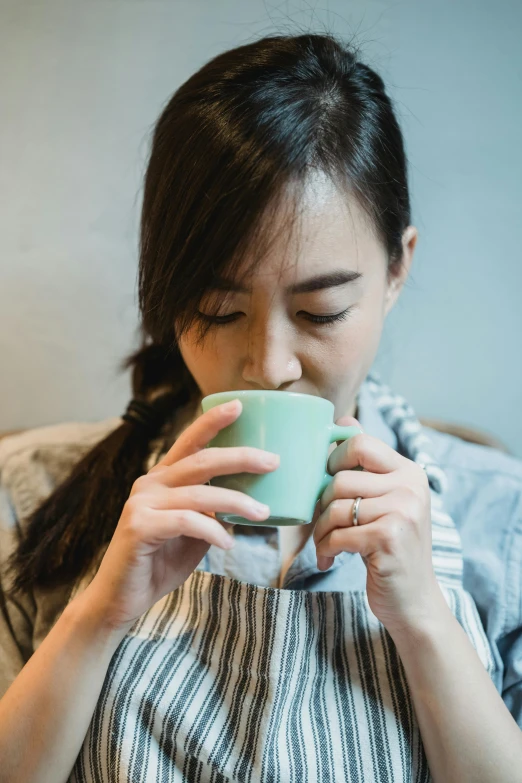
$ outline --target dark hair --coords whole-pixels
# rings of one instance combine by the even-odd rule
[[[275,214],[282,195],[291,185],[298,193],[312,169],[320,170],[358,201],[387,252],[388,269],[402,262],[402,235],[411,218],[403,137],[381,77],[359,60],[355,49],[328,34],[272,35],[217,55],[189,78],[170,98],[155,125],[145,178],[140,230],[139,291],[143,346],[123,361],[122,368],[133,367],[133,397],[152,401],[165,422],[198,389],[178,350],[177,339],[195,324],[202,340],[208,327],[197,312],[216,275],[237,273],[247,256],[252,260],[246,274],[266,248],[268,233],[261,231],[261,215]],[[142,473],[154,432],[125,421],[76,463],[70,475],[32,514],[11,563],[15,590],[71,584],[83,574],[102,546],[110,541],[135,479]]]

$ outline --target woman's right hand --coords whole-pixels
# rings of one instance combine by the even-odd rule
[[[205,448],[218,432],[236,420],[242,409],[240,401],[234,400],[211,409],[200,416],[181,434],[164,457],[150,470],[135,481],[112,538],[95,577],[82,595],[97,603],[96,608],[111,629],[125,631],[160,598],[180,586],[195,569],[212,544],[224,548],[233,540],[215,517],[215,512],[226,512],[240,515],[257,522],[268,518],[269,508],[258,504],[243,492],[206,485],[215,476],[245,472],[266,473],[278,467],[279,456],[254,447]]]

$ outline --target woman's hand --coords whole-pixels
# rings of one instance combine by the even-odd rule
[[[379,439],[364,433],[355,436],[337,446],[328,459],[328,469],[335,476],[320,498],[320,515],[317,519],[313,535],[317,551],[318,567],[324,569],[330,567],[334,557],[343,551],[361,554],[367,568],[367,597],[372,611],[390,633],[416,628],[439,608],[443,597],[432,567],[431,502],[428,480],[424,470],[414,462],[402,456]],[[352,526],[353,503],[358,496],[362,497],[358,511],[358,526]],[[336,424],[361,426],[354,417],[343,417]],[[362,466],[363,471],[354,471],[355,466]]]
[[[240,401],[236,400],[215,407],[202,414],[184,431],[157,465],[135,481],[113,536],[95,577],[86,590],[111,628],[120,629],[131,624],[162,597],[182,584],[195,569],[212,544],[224,548],[233,546],[233,539],[215,517],[215,512],[231,512],[259,522],[269,516],[269,509],[240,491],[205,485],[212,477],[242,472],[266,473],[277,468],[280,456],[252,447],[204,448],[220,431],[237,419],[242,409]]]

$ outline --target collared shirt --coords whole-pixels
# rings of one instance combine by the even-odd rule
[[[449,479],[444,502],[461,536],[464,564],[464,587],[474,598],[497,664],[495,685],[522,729],[522,461],[491,448],[467,443],[455,437],[424,428],[432,444],[432,451]],[[121,422],[119,417],[95,423],[71,423],[35,429],[6,439],[0,443],[0,554],[3,560],[13,548],[19,523],[53,488],[81,456]],[[28,596],[16,606],[8,602],[0,613],[0,697],[58,618],[67,601],[67,592]],[[236,546],[228,552],[212,545],[197,568],[259,585],[276,586],[282,565],[278,528],[249,525],[235,525]],[[365,590],[366,569],[359,555],[341,552],[327,571],[317,569],[314,537],[309,537],[287,572],[283,584],[284,589],[316,591]],[[385,422],[363,385],[358,398],[358,419],[366,432],[397,448],[395,434]]]

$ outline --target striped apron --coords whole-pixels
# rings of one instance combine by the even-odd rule
[[[260,586],[198,569],[180,587],[159,601],[135,623],[114,654],[86,737],[70,778],[70,783],[142,782],[225,783],[229,781],[260,783],[337,783],[341,781],[372,783],[427,783],[431,778],[403,666],[391,637],[369,607],[365,591],[314,592]],[[409,442],[409,456],[426,464],[432,496],[433,566],[446,601],[468,635],[486,670],[491,674],[495,665],[474,601],[462,586],[462,555],[458,530],[442,506],[444,474],[431,458],[404,401],[375,380],[381,410]]]

